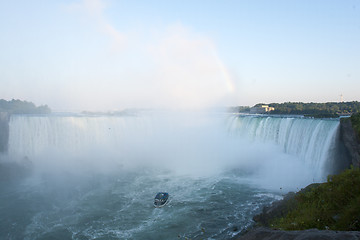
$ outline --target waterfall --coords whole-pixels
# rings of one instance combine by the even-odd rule
[[[36,115],[12,115],[9,124],[9,137],[8,152],[10,156],[27,157],[34,160],[38,155],[47,156],[75,156],[86,152],[88,158],[94,154],[103,161],[112,158],[116,161],[126,161],[130,163],[149,164],[161,166],[171,164],[170,169],[201,169],[205,166],[214,168],[227,167],[235,163],[244,165],[267,157],[268,164],[279,156],[270,156],[268,151],[264,151],[263,146],[276,145],[276,151],[289,155],[298,159],[314,171],[314,178],[320,178],[330,173],[329,166],[333,163],[334,153],[337,146],[336,134],[339,126],[339,120],[311,119],[307,118],[246,115],[238,115],[230,117],[229,124],[224,124],[223,116],[200,116],[168,115],[118,116],[107,116],[59,115],[53,114],[44,116]]]
[[[101,116],[60,116],[56,115],[40,116],[12,115],[9,125],[10,130],[9,135],[9,149],[8,151],[10,155],[32,157],[50,150],[58,150],[70,153],[76,153],[87,149],[105,147],[115,149],[121,147],[125,143],[129,144],[132,141],[140,141],[142,136],[152,129],[148,127],[146,119],[134,116],[117,117]]]
[[[289,117],[245,116],[213,112],[190,113],[143,111],[130,116],[66,114],[32,115],[12,115],[9,121],[8,156],[0,155],[1,183],[0,187],[2,220],[0,239],[50,239],[57,235],[61,238],[92,238],[147,239],[150,232],[154,239],[171,239],[178,235],[185,238],[231,239],[236,231],[242,231],[251,224],[253,215],[266,205],[290,191],[297,191],[311,183],[324,181],[327,172],[322,168],[330,163],[333,148],[337,148],[338,121]],[[159,190],[170,193],[171,201],[165,209],[153,209],[153,198]]]
[[[283,152],[296,156],[309,165],[321,171],[325,166],[327,162],[331,162],[333,156],[334,148],[336,148],[336,134],[339,128],[339,121],[332,119],[318,119],[294,117],[280,117],[251,115],[241,115],[231,118],[230,125],[230,132],[237,134],[241,136],[245,136],[252,141],[277,144]]]

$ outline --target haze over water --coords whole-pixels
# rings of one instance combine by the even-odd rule
[[[290,132],[304,133],[306,129],[313,128],[318,130],[308,132],[308,138],[318,146],[324,146],[318,152],[324,152],[329,158],[335,139],[338,121],[284,118],[271,118],[250,116],[240,117],[223,113],[157,113],[147,112],[132,116],[111,116],[61,115],[37,116],[13,115],[10,122],[9,155],[2,160],[17,161],[29,167],[29,174],[1,185],[2,219],[0,232],[4,238],[45,239],[126,239],[172,239],[188,237],[194,239],[227,239],[243,230],[252,223],[251,217],[259,211],[263,205],[280,198],[289,190],[296,190],[314,181],[323,180],[324,170],[321,166],[327,162],[316,151],[309,156],[300,152],[282,148],[281,142],[260,132],[272,128],[281,135],[288,136],[285,142],[292,143]],[[153,208],[153,198],[158,191],[170,192],[170,203],[161,209]],[[308,153],[312,151],[306,145],[307,141],[293,144]],[[293,121],[286,129],[280,121]]]

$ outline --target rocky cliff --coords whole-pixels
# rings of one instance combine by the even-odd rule
[[[6,112],[0,112],[0,153],[8,151],[7,150],[9,134],[9,121],[10,115]]]
[[[344,118],[340,120],[340,134],[341,140],[344,145],[349,156],[351,160],[350,164],[354,166],[355,167],[360,167],[360,140],[358,136],[352,126],[352,124],[350,118]]]

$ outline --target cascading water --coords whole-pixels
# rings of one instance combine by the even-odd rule
[[[327,162],[331,162],[332,154],[331,150],[336,147],[335,136],[339,126],[339,120],[328,120],[293,117],[270,117],[253,115],[251,116],[240,116],[242,115],[232,118],[230,126],[231,131],[237,133],[242,136],[246,136],[253,141],[267,142],[274,143],[280,146],[283,152],[297,156],[299,158],[314,169],[317,169],[317,177],[323,177],[327,175],[325,166]]]
[[[146,122],[146,119],[132,116],[124,117],[115,117],[95,116],[91,117],[81,116],[32,116],[18,115],[12,117],[10,121],[9,152],[10,155],[16,155],[32,157],[50,149],[57,149],[65,152],[69,152],[75,154],[80,151],[89,150],[87,148],[98,146],[115,149],[122,146],[127,142],[140,139],[151,129]]]
[[[331,149],[336,146],[335,137],[339,121],[292,118],[280,118],[197,113],[185,114],[147,113],[136,116],[103,116],[65,115],[33,116],[13,115],[10,120],[8,158],[17,160],[25,157],[31,161],[31,174],[9,185],[7,181],[0,183],[0,239],[186,239],[228,239],[243,230],[252,223],[252,216],[261,210],[262,206],[282,197],[287,190],[295,190],[323,177],[326,172],[323,168],[327,163]],[[170,202],[166,207],[159,209],[152,207],[153,198],[158,191],[170,192]]]

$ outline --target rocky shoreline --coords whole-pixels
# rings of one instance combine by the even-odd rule
[[[305,193],[319,186],[319,182],[308,186],[297,193],[291,192],[285,195],[283,200],[275,201],[269,206],[265,206],[260,214],[254,216],[253,219],[255,224],[235,237],[234,240],[306,240],[308,239],[315,240],[319,239],[324,240],[360,240],[360,231],[341,231],[323,230],[313,229],[290,231],[286,231],[272,228],[271,223],[272,220],[283,217],[296,206],[295,200],[295,196],[300,193]]]

